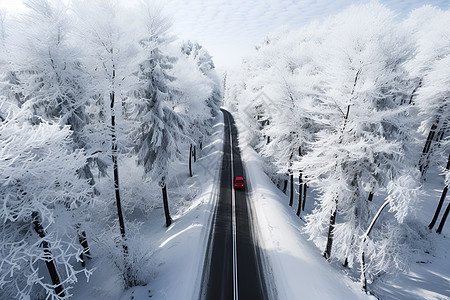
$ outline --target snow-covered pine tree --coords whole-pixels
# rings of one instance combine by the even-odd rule
[[[131,136],[137,155],[137,162],[144,167],[145,172],[151,179],[159,181],[162,188],[166,219],[166,227],[172,223],[168,209],[167,198],[165,194],[169,162],[176,158],[181,157],[180,144],[188,140],[187,125],[185,121],[174,109],[179,96],[177,91],[171,84],[176,78],[169,73],[177,59],[165,53],[165,48],[172,40],[170,33],[171,24],[168,19],[161,15],[160,9],[148,6],[143,11],[143,22],[145,31],[139,42],[142,49],[143,57],[137,69],[137,74],[139,82],[128,102],[131,108],[131,117],[138,122],[135,129],[131,131]]]

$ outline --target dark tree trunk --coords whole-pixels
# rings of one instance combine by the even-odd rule
[[[85,231],[80,231],[80,228],[81,224],[77,224],[76,227],[78,238],[80,244],[83,248],[83,252],[80,255],[81,263],[82,267],[85,267],[86,263],[86,259],[90,259],[91,258],[90,251],[87,240],[86,233]]]
[[[118,153],[117,149],[118,149],[117,143],[116,132],[115,113],[114,109],[115,99],[115,93],[111,91],[110,96],[111,122],[111,127],[112,149],[113,175],[114,177],[114,186],[116,202],[118,212],[120,231],[123,238],[125,238],[125,230],[123,214],[121,206],[120,189],[119,181],[118,162]],[[126,253],[126,246],[124,243],[124,249]],[[113,76],[116,74],[113,70]]]
[[[365,274],[366,265],[365,262],[365,252],[363,251],[361,255],[361,279],[364,291],[367,291],[367,280]],[[364,242],[365,244],[365,240],[364,238]]]
[[[442,208],[448,189],[448,185],[446,185],[443,190],[442,194],[434,215],[432,220],[428,226],[430,230],[433,228],[438,218],[440,212]],[[448,171],[450,168],[450,154],[449,157],[446,168]]]
[[[441,210],[448,190],[448,185],[444,187],[441,197],[439,202],[432,220],[428,227],[429,227],[430,231],[433,228],[438,218],[439,214]]]
[[[118,149],[116,133],[115,108],[114,110],[115,102],[115,93],[113,89],[110,93],[110,102],[111,124],[111,138],[112,142],[111,147],[112,153],[111,153],[113,165],[113,170],[114,186],[116,203],[118,214],[120,230],[122,238],[122,244],[124,256],[125,258],[128,254],[128,248],[126,244],[125,237],[125,228],[123,214],[121,205],[120,190],[119,180],[118,163]],[[116,74],[115,71],[115,65],[113,65],[112,76],[113,86],[115,79]]]
[[[307,187],[307,183],[305,183],[307,182],[303,183],[303,199],[302,208],[303,212],[305,210],[306,198]]]
[[[436,123],[433,123],[432,125],[425,144],[422,153],[419,164],[419,170],[421,171],[422,175],[424,175],[428,167],[429,161],[429,155],[432,143],[436,133],[436,129],[437,127]]]
[[[348,266],[348,257],[346,257],[343,264],[343,267],[347,268]]]
[[[189,174],[191,178],[193,176],[192,169],[192,144],[190,144],[189,157]]]
[[[374,193],[372,192],[370,192],[368,197],[368,201],[372,201],[373,199]]]
[[[331,212],[329,223],[329,227],[328,231],[326,248],[325,249],[323,253],[323,257],[326,259],[329,259],[331,255],[332,246],[334,238],[334,229],[336,218],[338,206],[338,200],[336,197],[335,202],[335,208]],[[341,136],[340,137],[339,144],[341,144],[343,140],[344,136],[344,132],[348,121],[351,104],[348,104],[346,113],[344,119]],[[352,95],[353,95],[361,69],[359,69],[356,74],[353,87],[351,94]]]
[[[323,251],[323,256],[325,259],[329,259],[331,255],[332,246],[333,242],[334,234],[334,229],[337,212],[337,199],[336,202],[336,206],[330,217],[328,234],[326,248],[324,252]]]
[[[170,216],[168,201],[167,190],[166,185],[163,178],[162,183],[162,190],[163,200],[164,210],[166,222],[166,227],[168,227],[171,225],[172,221],[171,217]]]
[[[78,234],[79,241],[83,248],[84,249],[80,256],[81,260],[81,263],[82,267],[85,267],[86,263],[85,262],[85,258],[90,259],[91,257],[89,248],[85,231],[83,231]]]
[[[300,215],[302,208],[302,201],[303,197],[302,192],[303,188],[302,179],[302,174],[300,171],[299,176],[299,192],[298,203],[297,216],[301,216]]]
[[[435,136],[436,132],[437,125],[436,124],[432,124],[430,131],[425,144],[424,147],[422,154],[425,154],[429,152],[431,147],[432,142]]]
[[[449,202],[447,207],[443,215],[440,223],[436,231],[439,234],[441,234],[443,228],[445,224],[445,222],[447,218],[450,211],[450,202]]]
[[[198,161],[197,160],[197,156],[196,147],[194,144],[193,148],[193,152],[194,162]]]
[[[285,195],[287,191],[288,181],[289,180],[284,180],[284,184],[282,192],[283,192]]]
[[[45,240],[41,242],[41,246],[44,250],[45,256],[45,262],[49,272],[52,282],[55,287],[55,291],[57,295],[61,297],[65,297],[65,295],[63,287],[53,259],[52,254],[50,250],[50,244]],[[41,223],[41,219],[37,211],[32,213],[33,225],[34,229],[40,238],[45,238],[46,234],[44,229]]]
[[[413,104],[413,98],[416,93],[416,92],[422,85],[422,80],[420,80],[417,87],[416,86],[411,94],[410,101],[409,100],[409,105]]]
[[[293,205],[294,191],[294,177],[292,173],[290,176],[290,197],[289,206],[292,206]]]

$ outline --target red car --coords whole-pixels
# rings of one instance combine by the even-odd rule
[[[245,181],[243,177],[235,177],[234,182],[234,188],[237,189],[245,189]]]

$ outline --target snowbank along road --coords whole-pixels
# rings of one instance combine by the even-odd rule
[[[208,244],[208,248],[203,271],[203,280],[201,298],[206,300],[231,299],[249,300],[254,299],[267,299],[267,293],[262,268],[260,253],[251,230],[248,201],[244,190],[233,190],[233,178],[237,176],[245,177],[237,138],[237,130],[232,116],[227,110],[222,110],[224,117],[224,145],[220,184],[220,194],[215,210]]]

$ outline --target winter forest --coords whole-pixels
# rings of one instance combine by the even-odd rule
[[[315,243],[325,258],[361,273],[361,280],[364,287],[379,276],[404,270],[409,263],[411,252],[424,251],[427,237],[431,234],[416,219],[422,214],[416,203],[424,196],[423,183],[428,180],[440,180],[433,176],[427,176],[430,168],[446,178],[441,198],[433,199],[433,206],[438,208],[428,228],[441,233],[450,208],[443,206],[450,178],[449,166],[450,92],[450,12],[427,6],[414,10],[405,20],[399,21],[394,12],[377,2],[365,5],[352,6],[322,23],[313,23],[297,30],[284,30],[268,36],[244,62],[239,72],[226,77],[225,101],[237,112],[245,129],[245,139],[263,158],[266,171],[278,187],[288,194],[289,204],[301,216],[306,201],[315,201],[313,210],[305,216],[305,232]],[[307,190],[311,189],[314,199],[306,199]]]
[[[158,6],[143,1],[139,8],[131,8],[115,1],[89,0],[26,0],[27,11],[17,14],[0,11],[0,229],[0,299],[71,299],[76,282],[86,282],[105,265],[113,266],[114,274],[120,277],[123,290],[152,282],[147,269],[152,267],[152,249],[143,248],[139,234],[144,222],[154,210],[161,209],[163,218],[155,221],[164,228],[172,223],[172,214],[184,211],[199,193],[177,182],[180,162],[190,163],[184,171],[187,178],[193,176],[192,166],[206,139],[213,134],[213,124],[224,104],[235,116],[242,139],[262,157],[265,172],[277,187],[286,194],[286,204],[306,222],[302,230],[326,260],[349,269],[348,275],[365,289],[383,275],[399,273],[406,269],[414,253],[426,251],[430,236],[442,233],[450,208],[446,196],[450,177],[450,13],[427,5],[413,11],[401,21],[393,11],[376,2],[350,7],[323,22],[316,22],[297,29],[284,29],[268,35],[243,62],[240,69],[217,74],[211,55],[199,42],[178,40],[172,33],[171,22]],[[436,214],[425,227],[418,219],[421,213],[418,203],[426,194],[423,184],[434,180],[441,183],[440,198],[432,199]]]
[[[145,217],[161,199],[162,191],[166,193],[166,182],[170,177],[170,164],[187,156],[189,147],[201,147],[203,137],[209,133],[210,123],[222,101],[220,85],[211,57],[201,45],[190,41],[174,43],[170,22],[157,7],[143,5],[140,10],[130,11],[109,1],[72,1],[67,8],[62,1],[26,0],[27,12],[16,16],[0,15],[1,46],[0,51],[1,80],[0,95],[0,161],[2,172],[0,179],[1,252],[0,279],[1,299],[66,299],[71,295],[70,287],[82,277],[88,279],[94,269],[83,267],[91,252],[104,253],[122,274],[125,286],[139,285],[138,264],[132,248],[128,246],[137,223],[123,217],[139,210]],[[140,165],[141,174],[126,174],[139,180],[125,182],[126,189],[121,188],[119,172],[127,172],[126,164]],[[167,211],[167,223],[171,219]]]

